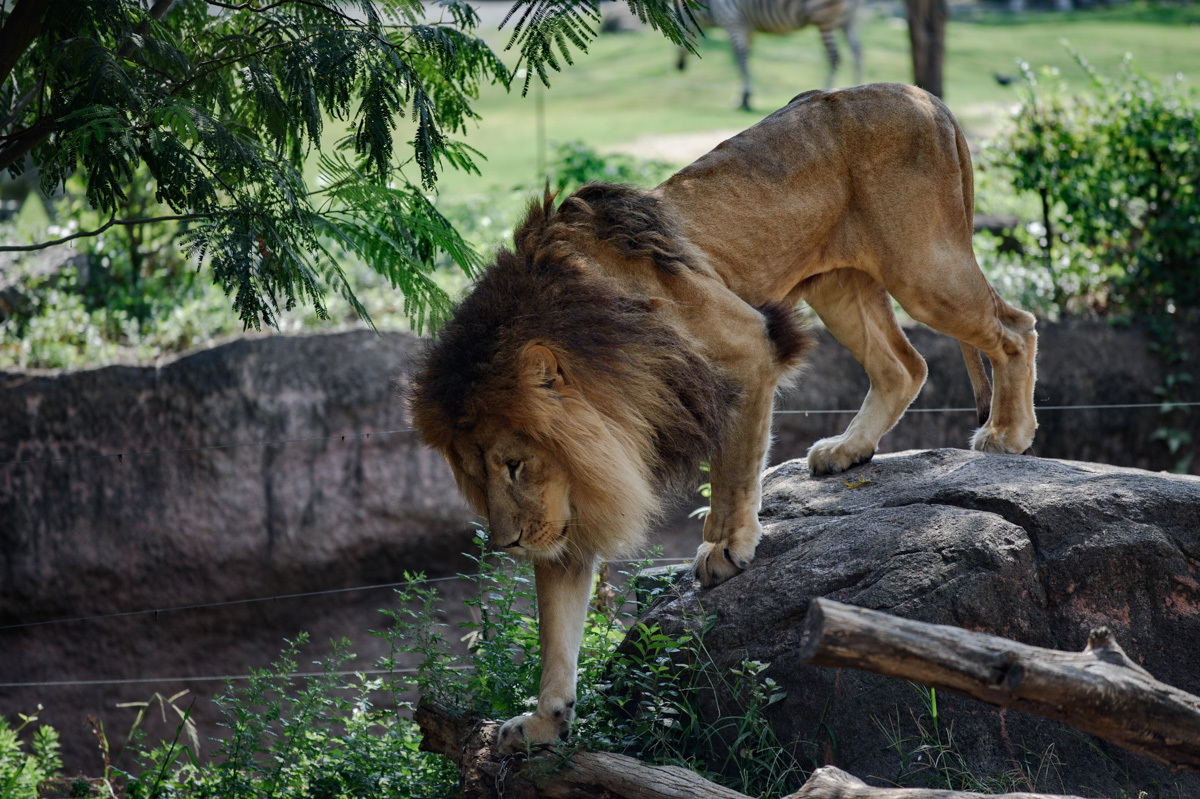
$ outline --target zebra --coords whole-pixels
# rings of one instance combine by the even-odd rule
[[[830,68],[825,88],[831,88],[840,57],[834,37],[835,28],[841,29],[851,49],[855,64],[855,83],[862,83],[861,44],[856,30],[855,19],[860,0],[708,0],[707,6],[701,5],[689,7],[699,27],[718,26],[728,33],[742,78],[743,88],[741,109],[750,110],[751,85],[748,64],[750,41],[754,32],[783,34],[798,30],[811,23],[817,27],[824,43]],[[687,48],[680,47],[677,65],[681,71],[686,67]]]

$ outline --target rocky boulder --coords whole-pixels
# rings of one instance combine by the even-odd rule
[[[703,642],[721,670],[748,659],[770,663],[766,671],[788,694],[768,712],[778,735],[811,765],[833,764],[880,785],[923,765],[911,757],[933,723],[918,686],[868,673],[812,667],[799,661],[801,633],[810,598],[820,596],[917,620],[987,632],[1036,646],[1081,651],[1092,627],[1108,626],[1128,655],[1159,679],[1196,695],[1200,687],[1200,479],[1085,463],[1014,456],[988,456],[959,449],[884,455],[846,475],[812,478],[802,459],[783,464],[767,472],[761,518],[766,532],[754,562],[744,573],[711,590],[701,590],[687,577],[643,619],[675,633],[717,616]],[[1171,774],[1162,766],[1054,722],[939,693],[938,726],[975,774],[1041,770],[1041,790],[1092,796],[1200,796],[1200,774]]]
[[[474,516],[460,499],[448,466],[410,431],[401,392],[422,343],[409,335],[360,331],[321,336],[248,337],[156,365],[0,374],[0,714],[11,719],[45,705],[40,719],[62,732],[66,770],[96,774],[103,763],[83,719],[90,714],[103,721],[115,747],[129,731],[136,712],[116,705],[189,689],[197,700],[193,715],[204,737],[218,734],[212,694],[223,690],[224,680],[268,665],[301,630],[311,634],[310,656],[327,651],[330,639],[350,638],[364,668],[387,649],[367,633],[383,624],[377,610],[396,604],[388,584],[403,580],[406,570],[439,577],[468,569]],[[149,713],[150,733],[172,736],[175,728]]]

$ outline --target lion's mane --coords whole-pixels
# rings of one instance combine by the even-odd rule
[[[455,465],[451,444],[456,431],[470,430],[484,416],[500,419],[552,451],[569,472],[574,523],[568,528],[573,545],[580,553],[610,555],[636,547],[650,520],[662,511],[664,498],[699,484],[701,461],[719,452],[741,392],[735,384],[664,320],[654,301],[633,294],[621,282],[586,268],[601,247],[628,259],[649,259],[667,275],[694,268],[668,216],[650,195],[625,187],[594,183],[574,193],[555,212],[552,194],[532,204],[526,219],[514,234],[515,252],[502,249],[427,351],[416,373],[410,401],[415,423],[427,443],[446,454],[462,487],[466,481]],[[558,400],[522,384],[519,355],[530,345],[545,345],[557,359],[569,392]],[[773,340],[798,356],[808,342],[789,309],[764,309]]]

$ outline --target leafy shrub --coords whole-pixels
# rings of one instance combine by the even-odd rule
[[[674,171],[674,167],[666,163],[622,154],[603,155],[581,141],[573,141],[557,145],[548,172],[549,185],[564,196],[588,182],[605,182],[650,187],[662,181]]]
[[[1024,86],[1010,132],[990,147],[984,168],[1003,170],[1015,189],[1036,196],[1041,218],[1029,226],[1051,294],[1050,303],[1062,312],[1087,306],[1102,311],[1167,313],[1200,306],[1200,284],[1192,276],[1200,246],[1200,193],[1200,116],[1197,112],[1198,93],[1176,81],[1163,84],[1138,72],[1127,58],[1117,79],[1103,76],[1072,50],[1078,65],[1092,78],[1091,94],[1068,98],[1049,69],[1037,74],[1023,63]]]
[[[256,797],[324,797],[376,799],[450,799],[457,791],[457,774],[449,760],[419,751],[420,731],[402,712],[408,707],[403,702],[392,708],[376,707],[371,696],[403,687],[363,675],[345,675],[344,668],[352,658],[343,641],[321,662],[318,675],[296,680],[299,653],[307,638],[299,636],[271,668],[254,672],[243,689],[216,697],[225,733],[209,763],[200,764],[187,744],[177,739],[150,750],[137,750],[138,766],[122,773],[127,799],[156,799],[175,796],[202,799],[252,799]]]
[[[618,751],[654,763],[679,765],[696,770],[736,790],[756,796],[782,796],[795,790],[804,777],[793,754],[777,740],[763,712],[785,696],[764,672],[767,665],[748,661],[727,675],[716,667],[704,646],[704,633],[714,619],[693,620],[699,631],[677,638],[635,622],[633,592],[639,590],[645,603],[671,589],[671,580],[644,576],[641,563],[624,573],[624,587],[602,607],[593,602],[586,622],[579,663],[578,690],[579,717],[571,735],[570,750]],[[501,556],[496,558],[477,557],[479,594],[466,603],[478,612],[478,621],[468,625],[468,658],[455,657],[439,625],[436,594],[420,587],[412,589],[421,608],[392,615],[396,622],[387,633],[395,650],[418,655],[420,663],[417,686],[421,694],[458,709],[503,719],[535,709],[539,677],[538,632],[530,565]],[[733,697],[733,703],[713,713],[711,703],[719,695]]]
[[[61,769],[61,761],[59,757],[59,736],[55,729],[46,725],[38,725],[33,729],[28,752],[19,736],[22,730],[36,722],[38,717],[19,715],[21,723],[14,729],[4,717],[0,715],[0,797],[7,799],[37,799],[40,787],[48,781],[57,777]]]

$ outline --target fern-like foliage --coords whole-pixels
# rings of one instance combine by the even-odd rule
[[[550,86],[549,71],[562,71],[563,65],[573,65],[572,47],[585,52],[597,29],[601,16],[599,0],[516,0],[501,24],[513,23],[512,35],[506,49],[516,48],[520,55],[518,65],[527,64],[522,92],[527,92],[534,73],[546,87]],[[694,42],[689,32],[697,26],[690,10],[701,0],[626,0],[628,7],[644,23],[658,31],[673,43],[694,52]]]
[[[30,751],[25,751],[23,742],[18,735],[27,726],[37,722],[36,715],[31,717],[20,715],[21,723],[15,729],[4,716],[0,716],[0,796],[10,799],[36,799],[40,794],[40,787],[48,780],[57,776],[61,770],[60,748],[57,730],[44,725],[34,727],[30,742]]]
[[[75,173],[84,176],[87,201],[115,224],[129,224],[128,186],[149,176],[157,199],[179,220],[184,248],[208,265],[246,327],[276,324],[279,310],[306,302],[322,315],[324,291],[338,290],[365,316],[338,264],[347,250],[363,258],[404,294],[408,315],[420,329],[448,312],[449,300],[430,278],[434,263],[450,261],[471,274],[480,261],[428,199],[444,168],[474,171],[478,153],[455,139],[477,115],[472,106],[483,84],[510,85],[512,73],[475,32],[479,16],[464,0],[444,0],[429,8],[416,0],[12,0],[0,3],[0,52],[20,55],[0,60],[0,166],[19,174],[31,156],[45,190],[54,191]],[[513,42],[521,48],[521,60],[544,81],[594,38],[599,17],[596,2],[517,0]],[[628,0],[637,14],[676,41],[683,41],[682,8],[673,0]],[[319,151],[324,186],[306,184],[303,167]]]

